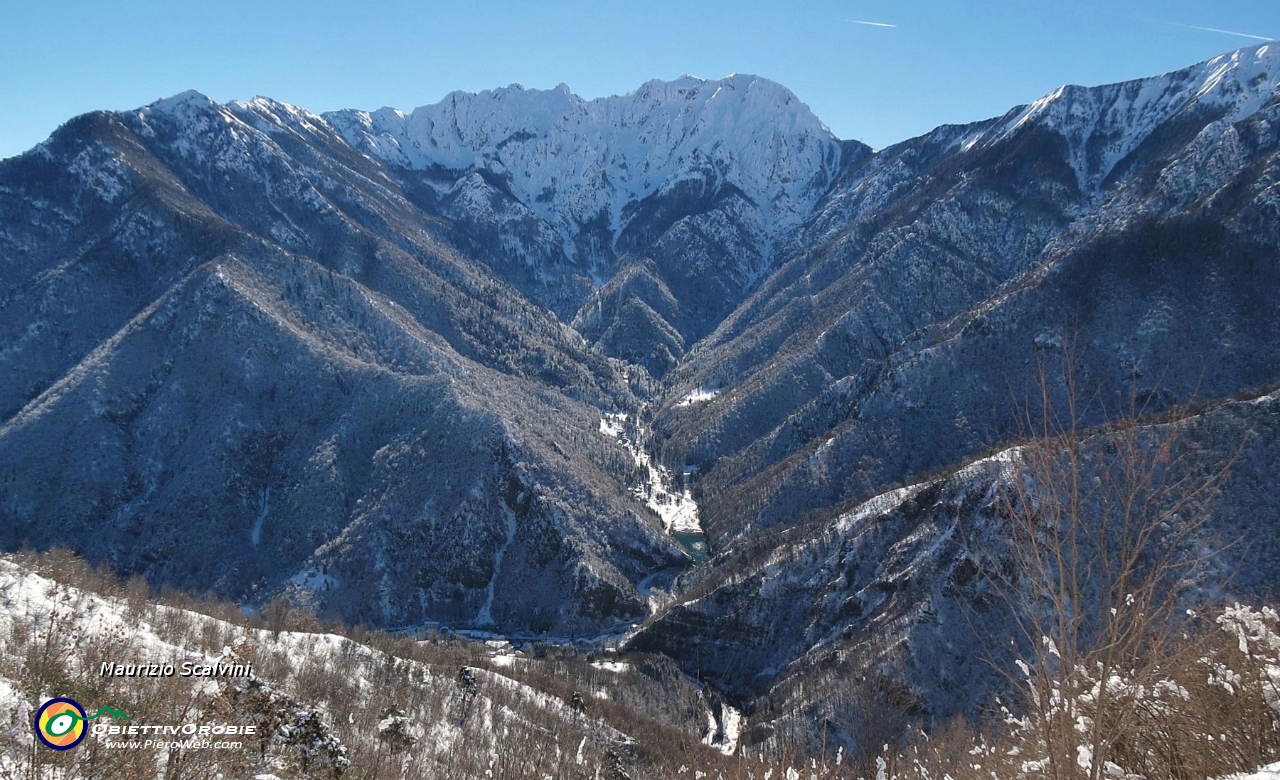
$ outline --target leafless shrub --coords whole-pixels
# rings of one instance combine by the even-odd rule
[[[1141,763],[1138,746],[1159,726],[1142,706],[1144,695],[1169,681],[1171,669],[1190,662],[1179,616],[1195,571],[1206,562],[1198,544],[1209,520],[1209,503],[1230,471],[1231,459],[1207,471],[1193,466],[1194,450],[1181,445],[1178,426],[1146,424],[1132,396],[1120,414],[1107,414],[1104,393],[1084,394],[1068,355],[1060,384],[1051,382],[1044,370],[1040,372],[1038,407],[1023,420],[1032,437],[1017,450],[999,496],[1000,513],[1005,519],[1014,574],[1006,582],[1012,612],[1024,640],[1025,662],[1019,662],[1026,701],[1014,730],[1023,742],[1022,774],[1056,779],[1125,776]],[[1085,419],[1106,419],[1103,425],[1085,428]]]

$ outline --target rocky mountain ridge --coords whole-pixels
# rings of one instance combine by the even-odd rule
[[[755,76],[736,74],[714,82],[686,76],[672,82],[650,81],[627,95],[584,101],[563,85],[551,90],[526,90],[518,85],[476,94],[452,93],[439,103],[407,113],[385,108],[376,112],[342,111],[323,115],[353,146],[398,168],[486,172],[501,179],[522,204],[533,210],[565,240],[566,256],[576,258],[575,235],[598,220],[608,225],[609,250],[617,250],[643,199],[675,190],[693,180],[719,180],[738,189],[758,210],[761,231],[773,233],[801,223],[840,167],[841,149],[838,141],[794,95],[780,85]]]

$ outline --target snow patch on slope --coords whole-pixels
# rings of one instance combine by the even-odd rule
[[[628,417],[625,413],[608,414],[600,420],[600,433],[614,439],[627,448],[635,460],[636,465],[645,475],[644,483],[632,489],[632,494],[647,505],[661,517],[666,531],[671,534],[702,534],[698,506],[688,489],[677,489],[669,469],[664,466],[653,464],[650,456],[628,431]],[[646,434],[644,427],[635,422],[632,431],[641,440]]]
[[[326,573],[322,567],[307,567],[292,577],[290,582],[312,592],[321,592],[340,587],[341,583],[334,577]]]
[[[1280,761],[1260,768],[1255,772],[1244,774],[1235,774],[1220,779],[1222,780],[1280,780]]]
[[[676,405],[678,407],[684,407],[708,401],[713,399],[721,392],[717,389],[709,389],[704,386],[696,389],[692,391],[681,399]]]

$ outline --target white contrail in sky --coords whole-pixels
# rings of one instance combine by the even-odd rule
[[[883,28],[895,28],[898,26],[894,24],[870,21],[847,19],[840,20],[847,23]]]
[[[1269,41],[1274,39],[1270,37],[1256,35],[1216,28],[1185,24],[1171,21],[1157,20],[1162,24],[1189,29],[1218,33],[1253,39],[1263,41]]]

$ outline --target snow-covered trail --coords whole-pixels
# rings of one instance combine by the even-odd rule
[[[508,509],[503,511],[506,528],[506,538],[503,544],[495,553],[493,567],[493,573],[486,587],[486,598],[476,617],[476,626],[495,625],[491,612],[495,596],[496,584],[500,575],[504,556],[513,543],[517,532],[517,527],[514,514]]]
[[[264,523],[270,511],[270,487],[264,489],[260,497],[259,506],[259,510],[251,530],[250,539],[251,545],[255,548],[259,547],[261,540],[261,536]]]

